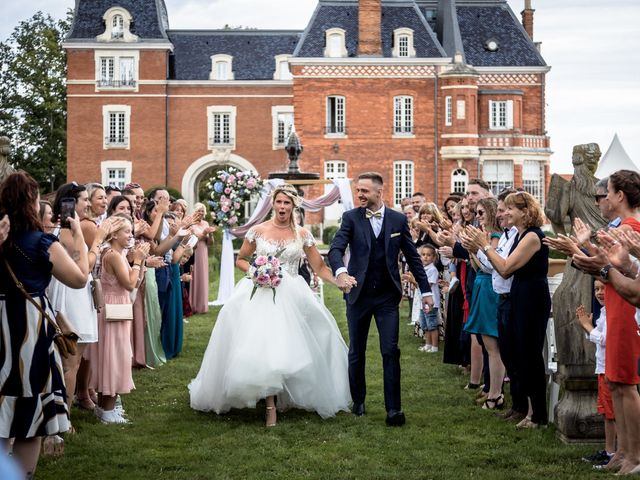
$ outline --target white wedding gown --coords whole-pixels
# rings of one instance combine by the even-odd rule
[[[283,244],[263,238],[252,229],[245,235],[249,241],[256,242],[256,255],[272,255],[284,247],[280,257],[284,276],[274,299],[272,289],[259,287],[251,301],[252,281],[245,278],[239,281],[232,295],[221,310],[214,328],[197,377],[189,384],[191,408],[198,410],[224,413],[233,408],[250,408],[266,396],[277,395],[278,409],[293,407],[317,412],[323,418],[334,416],[340,410],[348,411],[351,400],[348,377],[347,347],[332,315],[316,298],[304,279],[298,275],[298,266],[303,255],[303,246],[314,245],[313,237],[304,229],[298,229],[298,239]]]

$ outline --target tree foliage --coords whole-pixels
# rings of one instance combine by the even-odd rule
[[[20,22],[6,42],[0,42],[0,134],[10,137],[12,146],[10,162],[15,168],[27,170],[45,189],[58,186],[66,181],[66,54],[62,47],[62,42],[71,26],[71,10],[65,20],[56,20],[50,15],[39,12],[27,20]]]

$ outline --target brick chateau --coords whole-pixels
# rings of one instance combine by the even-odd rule
[[[503,0],[320,0],[304,31],[235,30],[171,30],[164,0],[76,0],[75,20],[64,45],[68,54],[68,178],[82,182],[94,180],[121,185],[133,179],[146,187],[166,184],[180,190],[189,202],[196,201],[198,182],[214,168],[225,164],[258,171],[265,178],[270,172],[286,170],[285,139],[294,127],[305,149],[300,161],[304,171],[319,172],[324,178],[355,177],[363,171],[376,170],[386,177],[386,204],[395,205],[416,190],[441,203],[451,191],[463,191],[469,178],[481,176],[497,191],[508,185],[522,186],[543,201],[549,178],[550,141],[545,129],[545,76],[549,70],[533,40],[533,11],[530,0],[524,0],[521,21]],[[334,208],[326,210],[326,221],[335,221],[341,210]],[[323,186],[308,187],[310,197],[321,195]]]

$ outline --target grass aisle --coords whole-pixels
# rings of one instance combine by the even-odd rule
[[[217,307],[207,315],[193,316],[185,327],[184,353],[167,365],[155,370],[135,371],[134,378],[137,389],[122,400],[132,423],[126,426],[101,425],[88,413],[73,409],[73,422],[79,433],[66,437],[65,455],[59,459],[41,458],[37,479],[141,479],[148,480],[165,479],[324,478],[328,479],[421,478],[485,478],[489,479],[520,478],[604,478],[605,474],[593,471],[579,457],[596,449],[590,446],[574,447],[563,445],[556,439],[554,429],[535,431],[519,431],[473,404],[471,394],[463,390],[466,379],[452,366],[441,364],[441,356],[417,352],[419,343],[405,323],[401,324],[403,408],[407,416],[407,424],[401,428],[386,428],[382,392],[382,375],[377,333],[373,326],[369,341],[367,372],[368,386],[367,415],[360,419],[344,412],[324,422],[313,413],[294,411],[279,415],[278,427],[266,430],[264,426],[264,404],[256,410],[239,410],[220,417],[190,410],[186,384],[196,375],[218,311]],[[326,301],[346,338],[345,308],[339,290],[328,286],[325,290]]]

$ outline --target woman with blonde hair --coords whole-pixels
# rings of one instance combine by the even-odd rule
[[[110,232],[104,242],[109,245],[102,255],[102,268],[101,279],[106,307],[100,311],[98,317],[100,334],[97,345],[97,354],[93,364],[92,386],[99,394],[99,404],[95,409],[96,417],[104,423],[128,423],[123,415],[125,410],[114,409],[117,395],[128,394],[134,387],[131,370],[132,362],[131,330],[133,318],[133,307],[130,317],[117,320],[115,316],[110,318],[109,305],[131,305],[130,293],[141,281],[141,270],[149,251],[149,244],[138,245],[132,252],[134,266],[130,266],[125,256],[125,250],[129,248],[133,235],[133,222],[131,217],[118,213],[114,217],[124,219],[117,228]]]
[[[318,301],[298,270],[304,254],[316,274],[325,281],[335,284],[335,278],[318,251],[312,233],[294,223],[293,210],[302,203],[293,185],[281,185],[272,194],[273,217],[249,230],[241,247],[236,264],[243,272],[250,272],[251,263],[246,259],[256,253],[256,262],[277,254],[282,270],[281,283],[273,288],[255,288],[252,280],[245,278],[239,281],[233,294],[220,312],[198,374],[189,386],[192,408],[222,414],[233,408],[253,408],[261,398],[266,400],[265,426],[275,426],[277,417],[275,402],[277,396],[278,408],[295,407],[317,412],[323,418],[331,417],[341,410],[347,411],[351,401],[347,369],[347,348],[331,313]]]
[[[197,243],[194,248],[194,258],[191,275],[191,282],[189,290],[189,301],[193,313],[208,313],[209,291],[209,276],[208,247],[211,243],[211,235],[217,228],[210,226],[204,218],[206,214],[206,206],[202,203],[196,203],[194,206],[194,213],[201,217],[200,221],[192,226],[192,232],[197,238]]]

